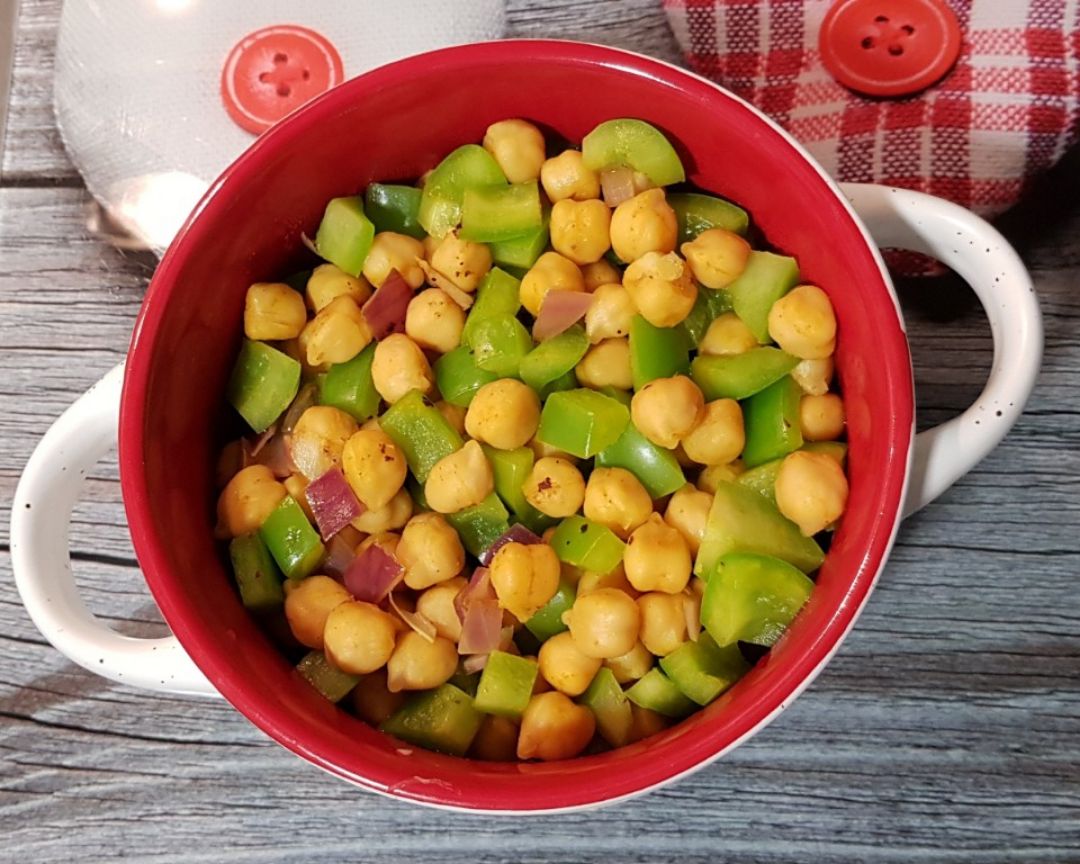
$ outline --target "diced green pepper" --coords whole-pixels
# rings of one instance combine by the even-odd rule
[[[735,683],[745,674],[749,666],[736,644],[719,647],[707,633],[701,633],[696,641],[687,641],[658,661],[661,669],[683,694],[699,705],[707,705]]]
[[[632,402],[633,395],[631,391],[620,389],[610,385],[606,385],[597,389],[599,392],[614,399],[629,408]]]
[[[538,669],[536,661],[499,651],[491,651],[482,673],[473,706],[483,712],[516,719],[521,717],[530,700]]]
[[[655,327],[639,315],[635,315],[630,324],[629,340],[633,386],[636,391],[652,380],[688,373],[690,344],[686,331],[682,327],[662,328]]]
[[[475,697],[479,685],[480,673],[466,673],[460,669],[446,682],[461,690],[471,697]]]
[[[537,510],[526,500],[523,490],[524,484],[532,469],[535,457],[533,452],[528,446],[511,450],[503,450],[485,445],[481,445],[492,468],[496,493],[513,514],[514,519],[539,534],[556,521]]]
[[[319,693],[332,702],[340,702],[358,683],[359,677],[343,672],[332,665],[322,651],[311,651],[297,665],[297,670]]]
[[[785,377],[742,402],[746,441],[743,453],[743,462],[750,468],[783,456],[803,446],[800,416],[801,389],[791,377]]]
[[[257,534],[250,534],[234,538],[229,545],[229,552],[234,574],[240,593],[242,603],[246,608],[259,611],[280,607],[284,599],[281,575],[266,546]]]
[[[757,393],[787,375],[800,362],[797,358],[773,347],[757,347],[740,354],[730,355],[698,355],[691,364],[691,377],[701,390],[707,401],[725,398],[744,399]]]
[[[461,237],[466,240],[484,243],[505,241],[536,233],[543,225],[538,183],[534,180],[528,182],[466,189],[463,200]]]
[[[732,310],[732,304],[730,294],[724,289],[710,289],[699,287],[697,298],[688,316],[678,325],[686,332],[691,348],[697,348],[714,320],[721,315]]]
[[[580,699],[580,703],[588,707],[594,714],[597,731],[604,740],[613,747],[621,747],[629,742],[633,721],[631,705],[611,669],[602,666]]]
[[[529,353],[533,345],[532,339],[528,331],[521,322],[511,315],[501,315],[483,319],[472,332],[470,341],[476,363],[479,368],[501,377],[517,377],[522,359]]]
[[[522,381],[540,393],[550,384],[573,370],[589,348],[589,341],[581,324],[576,324],[563,332],[541,343],[534,348],[521,360],[519,373]]]
[[[734,310],[761,344],[769,342],[768,325],[768,316],[774,302],[785,294],[799,282],[800,276],[798,264],[794,258],[761,251],[752,251],[743,272],[727,289],[731,294]]]
[[[719,558],[731,553],[742,552],[773,556],[787,561],[805,572],[816,570],[824,560],[824,553],[813,539],[803,536],[796,525],[781,514],[776,506],[751,489],[734,482],[719,481],[706,524],[705,534],[696,560],[695,573],[708,577]]]
[[[665,186],[685,181],[685,173],[680,159],[672,145],[660,131],[650,124],[638,119],[622,118],[604,121],[586,135],[582,142],[582,155],[585,166],[595,171],[625,166],[645,174],[656,186]]]
[[[451,684],[444,684],[433,690],[425,691],[411,698],[380,727],[382,731],[411,744],[457,756],[464,756],[481,725],[483,714],[476,709],[470,696]]]
[[[326,207],[315,237],[315,247],[320,256],[352,276],[359,276],[373,241],[375,227],[365,214],[362,199],[358,196],[331,199]]]
[[[461,344],[471,348],[473,333],[478,325],[485,320],[505,316],[515,316],[520,308],[520,280],[498,267],[494,267],[485,275],[478,288],[475,301],[469,312],[462,333]]]
[[[509,514],[502,502],[495,493],[491,493],[485,500],[474,506],[446,515],[446,520],[458,533],[466,550],[471,554],[478,557],[509,529]]]
[[[433,366],[437,388],[444,399],[451,404],[462,407],[468,407],[477,391],[486,384],[497,380],[497,375],[479,368],[471,351],[465,345],[461,345],[440,357]]]
[[[542,402],[546,400],[552,393],[576,389],[579,383],[573,370],[570,370],[544,386],[537,394]]]
[[[585,388],[552,393],[547,399],[543,408],[537,436],[540,441],[550,446],[581,458],[590,458],[617,441],[629,423],[629,409],[615,399]]]
[[[846,465],[848,447],[846,443],[839,441],[820,441],[816,442],[808,442],[803,445],[802,449],[809,452],[823,453],[832,457],[844,468]]]
[[[493,156],[480,145],[466,144],[456,149],[446,156],[428,176],[423,188],[418,214],[418,222],[431,236],[440,239],[460,222],[465,189],[507,184],[506,178]]]
[[[541,226],[530,233],[506,240],[489,244],[493,260],[496,265],[526,270],[532,267],[548,246],[549,234],[550,208],[543,208]]]
[[[737,640],[768,647],[776,642],[808,599],[815,584],[802,572],[783,560],[768,556],[749,554],[731,554],[720,558],[709,578],[702,601],[701,614],[702,624],[718,645],[735,647]]]
[[[294,359],[262,342],[244,340],[227,387],[227,398],[254,431],[262,433],[286,410],[298,392],[301,373],[300,364]]]
[[[265,520],[259,530],[259,534],[281,571],[290,579],[303,579],[314,571],[323,557],[325,549],[318,534],[312,526],[298,503],[290,496],[286,496]]]
[[[319,395],[320,404],[335,407],[347,413],[359,422],[363,422],[377,414],[381,398],[374,385],[372,374],[372,367],[376,345],[374,342],[348,362],[333,364],[320,382]]]
[[[549,542],[560,560],[588,571],[604,574],[611,572],[622,560],[626,545],[611,530],[600,524],[575,515],[565,518],[556,529]]]
[[[536,638],[542,642],[561,632],[567,631],[568,627],[562,620],[562,615],[573,606],[576,598],[576,592],[574,584],[564,579],[560,579],[559,586],[555,594],[544,606],[525,622],[525,626]]]
[[[681,718],[695,711],[698,706],[685,696],[671,680],[659,668],[655,667],[624,692],[627,698],[639,706],[671,718]]]
[[[377,232],[389,231],[421,239],[425,236],[424,228],[417,222],[422,192],[419,188],[413,186],[390,184],[370,183],[365,192],[365,212],[372,221]]]
[[[713,228],[721,228],[745,236],[749,225],[749,218],[746,211],[728,201],[714,196],[697,193],[668,193],[667,202],[675,212],[679,228],[678,244],[694,239],[703,231]]]
[[[670,494],[685,485],[686,481],[683,470],[673,452],[657,445],[647,439],[631,422],[627,426],[618,440],[596,455],[597,467],[618,467],[630,471],[642,484],[652,498],[656,499]]]
[[[411,471],[421,483],[425,483],[431,470],[438,461],[459,449],[463,443],[462,438],[439,411],[427,402],[419,391],[411,391],[388,408],[379,419],[380,428],[392,439],[402,452]]]

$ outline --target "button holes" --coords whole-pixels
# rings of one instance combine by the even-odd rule
[[[302,80],[306,81],[310,79],[311,75],[310,71],[306,68],[302,70]]]
[[[868,36],[861,39],[861,47],[866,50],[872,49],[875,45],[875,41],[872,37]]]
[[[875,23],[881,24],[885,24],[889,22],[889,17],[885,15],[879,15],[874,18]]]
[[[276,52],[273,56],[272,60],[275,65],[282,65],[288,62],[288,57],[285,53],[281,52]]]
[[[282,83],[277,86],[276,91],[279,97],[288,97],[291,93],[291,87],[286,83]]]
[[[888,53],[893,56],[900,56],[904,54],[904,49],[902,45],[898,44],[893,44],[888,47]]]
[[[259,74],[258,79],[261,83],[269,83],[270,79],[270,74],[267,72],[263,72]]]
[[[905,24],[900,27],[902,32],[909,36],[915,34],[915,27],[909,24]]]

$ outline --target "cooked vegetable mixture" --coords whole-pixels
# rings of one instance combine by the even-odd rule
[[[825,553],[819,544],[844,513],[847,496],[844,401],[830,389],[838,326],[826,291],[802,281],[796,259],[751,246],[748,213],[723,199],[687,189],[681,159],[659,130],[637,119],[602,122],[574,149],[552,148],[534,124],[513,118],[490,125],[481,144],[461,145],[413,185],[373,183],[361,195],[330,200],[312,246],[325,263],[283,281],[252,284],[246,294],[243,340],[227,396],[251,430],[221,453],[217,514],[242,601],[298,661],[297,671],[326,697],[408,744],[489,760],[563,759],[640,740],[715,700],[778,640],[809,597]]]

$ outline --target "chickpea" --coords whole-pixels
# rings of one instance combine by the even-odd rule
[[[820,395],[804,395],[800,401],[800,423],[804,439],[811,442],[820,441],[835,440],[843,434],[845,422],[844,404],[842,398],[833,392]]]
[[[357,303],[348,295],[338,297],[323,307],[307,325],[298,337],[303,345],[308,365],[318,367],[324,364],[344,363],[352,359],[372,341],[373,334]]]
[[[288,440],[291,460],[308,480],[315,480],[332,467],[341,464],[346,443],[358,430],[358,425],[352,417],[339,409],[328,406],[316,405],[306,409],[297,421]]]
[[[738,234],[721,228],[711,228],[702,232],[692,241],[682,244],[681,251],[689,265],[695,279],[707,288],[712,289],[726,288],[740,276],[747,266],[751,249],[750,244]]]
[[[540,416],[540,402],[534,390],[516,379],[506,378],[487,383],[477,390],[468,408],[465,418],[465,429],[469,436],[499,449],[510,450],[524,446],[536,434]]]
[[[449,232],[430,255],[429,259],[432,267],[459,289],[467,293],[473,293],[492,266],[492,257],[489,247],[484,244],[463,240],[453,232]]]
[[[305,296],[308,307],[317,313],[340,296],[349,296],[358,306],[362,306],[370,297],[372,293],[371,287],[364,278],[351,276],[332,264],[327,263],[314,268],[306,284]]]
[[[591,264],[600,260],[610,247],[609,231],[611,211],[601,200],[595,199],[579,202],[570,199],[566,199],[555,203],[551,210],[549,231],[551,245],[558,252],[578,265]]]
[[[602,588],[582,596],[578,596],[573,607],[564,617],[578,649],[588,656],[604,659],[621,656],[631,650],[637,640],[640,626],[640,614],[633,598],[624,592],[613,588]]]
[[[382,398],[392,404],[412,390],[417,390],[426,395],[433,391],[434,377],[430,365],[421,348],[405,334],[394,333],[377,343],[371,369],[374,386]]]
[[[545,252],[537,260],[523,278],[520,287],[520,301],[528,312],[534,316],[538,315],[544,299],[550,290],[584,291],[584,280],[580,270],[574,262],[556,252]]]
[[[609,338],[625,337],[629,335],[630,323],[638,311],[628,291],[620,284],[605,284],[596,288],[593,294],[594,298],[585,316],[585,327],[589,341],[595,344]]]
[[[586,571],[582,572],[577,583],[577,590],[576,595],[578,598],[601,589],[610,588],[616,589],[628,594],[631,598],[636,599],[638,593],[626,578],[624,566],[620,563],[613,570],[606,574],[592,571]]]
[[[338,606],[352,600],[352,596],[345,587],[330,577],[323,575],[314,575],[303,580],[287,591],[284,606],[284,612],[292,634],[299,642],[309,648],[320,650],[324,648],[324,632],[328,616]]]
[[[584,654],[579,650],[569,632],[564,631],[546,640],[540,648],[538,659],[540,673],[553,688],[570,697],[579,696],[586,690],[601,666],[602,660]]]
[[[465,420],[467,412],[466,408],[449,403],[445,401],[440,401],[435,403],[435,407],[440,413],[460,435],[464,436],[466,432],[465,425]]]
[[[774,303],[768,315],[768,329],[770,337],[786,352],[805,360],[823,359],[832,355],[835,349],[837,324],[831,302],[824,290],[812,285],[799,285]]]
[[[512,719],[496,715],[485,715],[471,746],[470,755],[474,758],[486,761],[510,762],[516,760],[517,744],[519,732],[518,726]]]
[[[611,670],[618,683],[623,684],[640,679],[654,666],[655,658],[645,647],[641,641],[637,641],[628,653],[613,658],[609,658],[603,661],[603,665]]]
[[[425,496],[431,509],[444,514],[453,513],[480,503],[494,490],[492,469],[478,442],[470,440],[460,449],[440,460],[432,469],[425,484]]]
[[[586,293],[593,293],[598,288],[604,285],[621,284],[621,271],[603,257],[596,261],[582,266],[581,269]]]
[[[714,495],[721,482],[735,482],[740,474],[745,470],[740,460],[725,465],[714,465],[703,468],[697,478],[697,488]]]
[[[557,457],[546,457],[536,461],[523,487],[524,496],[531,505],[546,515],[557,518],[561,518],[575,514],[581,508],[585,495],[585,482],[581,473],[570,461]]]
[[[324,645],[327,658],[340,670],[349,674],[358,675],[368,674],[384,666],[392,656],[395,646],[396,626],[392,616],[370,603],[351,600],[335,607],[326,618],[324,634]],[[393,693],[393,686],[388,675],[388,685]]]
[[[368,509],[349,524],[358,531],[368,534],[375,534],[395,530],[403,527],[411,517],[413,512],[413,500],[406,489],[401,488],[390,500],[386,505],[377,509]]]
[[[834,359],[832,355],[828,357],[814,360],[801,360],[791,372],[791,376],[806,394],[818,396],[827,393],[834,374]]]
[[[577,464],[577,457],[560,450],[539,440],[535,436],[528,442],[528,446],[533,450],[536,459],[548,457],[556,457],[561,458],[573,464]]]
[[[418,261],[424,258],[424,248],[421,241],[410,236],[388,231],[384,231],[376,234],[363,265],[363,275],[371,285],[377,288],[382,286],[392,271],[396,271],[414,291],[424,283],[425,277],[424,272]]]
[[[618,258],[625,262],[632,263],[649,252],[668,253],[675,251],[677,239],[677,221],[675,213],[666,201],[664,189],[654,188],[642,192],[617,206],[612,216],[610,230],[612,246]]]
[[[606,339],[590,347],[578,364],[575,371],[579,385],[595,389],[611,386],[618,389],[630,390],[633,386],[630,349],[628,339],[624,337]]]
[[[662,657],[674,650],[687,640],[687,627],[684,606],[686,597],[683,593],[673,594],[658,592],[650,592],[639,597],[637,601],[641,616],[640,641],[651,654]]]
[[[692,309],[697,298],[697,288],[684,261],[674,253],[661,254],[649,251],[629,265],[624,273],[623,284],[641,315],[656,327],[672,327],[684,320]]]
[[[625,540],[634,529],[643,524],[653,511],[652,502],[648,492],[634,474],[622,468],[596,467],[589,476],[584,499],[584,514],[586,518],[605,526]]]
[[[657,591],[674,594],[682,591],[689,582],[692,566],[691,554],[687,542],[679,531],[664,522],[660,515],[654,513],[646,522],[631,534],[624,555],[624,562],[627,578],[636,590],[643,592]]]
[[[406,699],[405,693],[391,693],[387,686],[387,675],[385,669],[381,669],[362,677],[350,694],[350,702],[359,717],[374,726],[379,726],[399,709]]]
[[[430,288],[415,295],[408,305],[406,314],[405,327],[405,334],[422,348],[447,354],[459,345],[465,321],[465,312],[446,292],[439,288]]]
[[[440,514],[430,512],[415,515],[405,527],[397,551],[397,558],[405,569],[404,583],[411,589],[421,590],[456,576],[464,568],[465,554],[458,532]]]
[[[545,160],[545,143],[543,135],[535,125],[520,119],[507,119],[492,124],[487,128],[483,141],[483,146],[494,158],[510,183],[519,183],[537,180],[540,176],[541,168]]]
[[[673,494],[670,499],[664,515],[664,520],[682,535],[692,555],[696,556],[704,537],[708,517],[713,501],[713,493],[701,490],[688,483]]]
[[[251,533],[259,529],[268,516],[272,513],[287,495],[286,487],[276,479],[272,471],[264,465],[255,464],[240,470],[226,485],[219,496],[217,504],[218,533],[224,537],[229,538]]]
[[[601,193],[599,175],[585,166],[581,152],[574,150],[567,150],[559,155],[546,160],[541,167],[540,180],[547,197],[553,202],[569,199],[580,201],[599,198]]]
[[[681,375],[652,381],[634,394],[631,403],[631,415],[634,424],[641,433],[656,445],[672,449],[699,424],[705,412],[704,398],[700,390],[690,378]]]
[[[726,464],[737,458],[745,446],[745,433],[742,411],[738,401],[724,398],[712,401],[705,405],[704,415],[698,425],[679,442],[689,458],[700,464]]]
[[[595,732],[595,717],[589,708],[576,704],[563,694],[555,691],[533,695],[522,717],[517,747],[517,757],[522,760],[534,758],[549,761],[568,759],[578,755],[590,742]]]
[[[455,597],[467,583],[464,578],[456,577],[428,588],[417,599],[416,611],[423,616],[435,626],[438,635],[455,643],[460,639],[462,623],[454,606]]]
[[[848,496],[848,481],[838,462],[827,454],[804,451],[795,451],[784,458],[775,480],[776,504],[781,513],[799,526],[801,532],[809,537],[826,528],[838,520],[845,510]]]
[[[388,687],[391,693],[406,690],[425,690],[440,686],[452,677],[457,668],[458,656],[455,644],[449,640],[438,636],[431,642],[415,631],[409,630],[400,635],[387,665]]]
[[[246,293],[244,316],[244,331],[247,338],[253,340],[285,340],[297,337],[307,324],[307,315],[303,297],[288,285],[283,283],[253,283]]]
[[[490,579],[501,607],[509,612],[521,622],[527,621],[554,596],[558,588],[560,572],[559,561],[553,549],[545,544],[528,545],[515,542],[504,544],[497,552],[490,563]]]
[[[652,736],[662,731],[668,727],[669,719],[658,713],[631,703],[632,721],[628,743],[632,743]]]
[[[722,314],[712,321],[700,342],[698,348],[700,354],[721,356],[742,354],[758,346],[757,339],[743,321],[733,311]]]
[[[378,510],[387,505],[404,484],[407,472],[407,466],[404,456],[392,439],[383,432],[374,430],[357,430],[345,444],[342,456],[343,471],[352,490],[368,510]]]

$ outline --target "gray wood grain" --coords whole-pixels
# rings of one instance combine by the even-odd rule
[[[1020,423],[1002,446],[944,497],[904,525],[889,566],[855,631],[817,682],[772,726],[717,764],[659,793],[599,813],[511,820],[428,812],[353,790],[289,755],[222,703],[149,695],[103,681],[63,660],[34,630],[12,589],[7,543],[10,498],[21,466],[53,417],[122,356],[153,261],[104,248],[84,230],[86,196],[60,146],[51,115],[50,72],[59,0],[23,0],[17,42],[14,95],[0,178],[0,542],[0,861],[45,862],[133,860],[153,862],[426,861],[523,861],[1077,862],[1080,858],[1080,420],[1075,393],[1080,383],[1080,159],[1072,158],[1004,225],[1032,269],[1047,319],[1047,355],[1037,390]],[[984,317],[967,290],[946,280],[902,287],[915,358],[921,427],[955,414],[975,397],[990,365],[991,347]],[[124,632],[153,636],[164,630],[132,558],[112,458],[93,471],[71,532],[76,574],[92,608]],[[675,48],[654,0],[514,0],[509,7],[516,35],[553,35],[619,44],[674,60]]]

